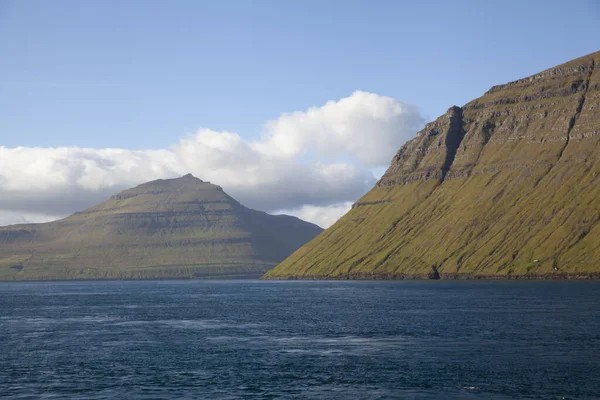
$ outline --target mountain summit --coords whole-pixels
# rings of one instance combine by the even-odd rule
[[[600,276],[600,51],[523,79],[493,87],[481,97],[461,107],[452,107],[443,115],[429,124],[398,151],[381,180],[340,220],[268,273],[267,278],[484,278],[519,277],[559,278]]]
[[[258,277],[323,230],[315,225],[290,216],[275,216],[246,208],[224,192],[222,188],[188,174],[180,178],[155,180],[121,192],[100,204],[61,220],[42,224],[15,225],[0,228],[0,280],[25,279],[135,279],[180,278]]]

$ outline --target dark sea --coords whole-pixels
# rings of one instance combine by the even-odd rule
[[[142,281],[138,282],[94,282],[0,283],[0,399],[493,399],[600,399],[600,282],[313,281],[309,282],[213,281]]]

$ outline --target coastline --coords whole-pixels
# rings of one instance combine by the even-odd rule
[[[349,274],[333,276],[319,275],[302,275],[264,276],[261,280],[355,280],[506,280],[565,280],[600,280],[600,272],[592,272],[588,273],[567,273],[545,274],[501,275],[461,274],[448,274],[440,273],[439,276],[433,276],[429,274],[376,274],[372,275],[366,274]]]
[[[145,277],[130,277],[90,278],[72,278],[50,277],[39,279],[0,279],[0,283],[19,282],[83,282],[87,281],[102,282],[113,281],[117,282],[132,281],[187,281],[220,280],[230,280],[295,281],[340,281],[349,280],[372,281],[387,281],[410,280],[433,281],[443,280],[454,281],[511,281],[520,280],[525,281],[529,280],[576,281],[600,281],[600,272],[591,272],[589,273],[570,273],[507,275],[459,274],[448,274],[440,273],[438,277],[426,274],[347,274],[334,276],[320,275],[300,275],[264,276],[253,274],[229,274],[206,276],[201,276]]]

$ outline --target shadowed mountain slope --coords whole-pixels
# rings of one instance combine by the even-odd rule
[[[523,79],[493,87],[483,96],[461,107],[451,107],[445,114],[429,124],[397,152],[384,176],[346,215],[267,274],[266,278],[472,278],[541,277],[545,278],[598,277],[600,270],[600,118],[600,51]]]
[[[72,279],[128,279],[185,278],[258,277],[323,230],[317,226],[290,216],[276,216],[244,207],[224,192],[220,187],[188,175],[177,179],[156,180],[119,193],[100,204],[61,220],[42,224],[17,225],[0,228],[0,280]]]

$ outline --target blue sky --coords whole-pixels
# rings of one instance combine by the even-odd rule
[[[238,132],[243,136],[258,135],[265,120],[277,118],[280,113],[304,109],[346,96],[357,90],[373,92],[420,106],[426,117],[434,118],[453,104],[460,105],[481,94],[491,86],[530,74],[599,49],[600,2],[592,0],[554,1],[296,1],[86,1],[0,0],[0,144],[7,146],[58,146],[162,148],[184,133],[201,127]]]
[[[566,61],[599,50],[600,2],[596,0],[544,1],[539,0],[371,1],[327,1],[73,0],[0,0],[0,224],[56,219],[99,202],[119,190],[153,179],[171,177],[189,172],[219,184],[242,203],[269,212],[287,212],[328,227],[374,184],[397,149],[426,122],[445,112],[450,106],[463,104],[483,94],[491,86],[527,76]]]

